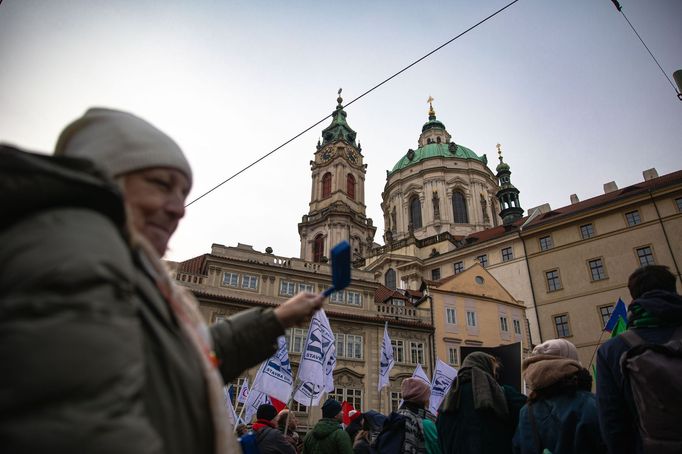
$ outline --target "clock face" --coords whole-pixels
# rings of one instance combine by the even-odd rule
[[[350,150],[348,150],[347,155],[350,162],[355,164],[358,160],[358,156],[357,155],[354,151]]]
[[[328,161],[332,156],[332,152],[328,149],[323,151],[321,157],[323,161]]]

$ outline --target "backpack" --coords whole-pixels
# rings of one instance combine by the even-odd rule
[[[619,335],[631,347],[621,356],[620,365],[626,384],[630,387],[637,413],[637,423],[642,440],[643,452],[670,453],[682,453],[682,431],[679,426],[682,419],[682,326],[677,328],[669,340],[662,344],[649,344],[633,330],[629,330]]]
[[[392,412],[385,421],[382,430],[371,444],[371,452],[379,454],[397,454],[402,453],[405,434],[406,417],[395,412]]]

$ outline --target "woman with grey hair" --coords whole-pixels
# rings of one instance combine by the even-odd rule
[[[192,183],[192,171],[182,151],[172,139],[149,123],[129,113],[107,109],[91,109],[61,132],[54,157],[30,154],[3,145],[0,163],[0,198],[6,214],[0,222],[0,264],[0,361],[5,365],[0,376],[0,444],[4,453],[63,452],[134,453],[216,453],[239,452],[224,406],[222,386],[244,370],[267,358],[276,350],[277,338],[288,327],[301,323],[322,306],[322,296],[304,292],[273,309],[250,309],[208,329],[191,294],[173,283],[160,260],[184,212],[184,204]]]

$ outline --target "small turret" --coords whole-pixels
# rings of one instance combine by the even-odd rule
[[[499,214],[502,219],[505,226],[510,225],[523,216],[524,211],[520,204],[519,197],[519,190],[511,183],[510,174],[511,176],[510,166],[504,162],[501,150],[501,145],[497,144],[498,153],[500,162],[496,167],[498,182],[500,188],[496,194],[500,204],[501,210]]]

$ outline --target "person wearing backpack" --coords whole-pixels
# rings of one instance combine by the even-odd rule
[[[297,454],[294,448],[284,436],[277,428],[275,421],[277,417],[277,412],[274,406],[270,404],[261,404],[257,410],[257,420],[253,425],[253,429],[256,435],[256,445],[260,454]]]
[[[482,454],[497,454],[512,453],[512,440],[518,421],[519,412],[527,398],[508,385],[500,386],[495,378],[500,365],[495,357],[482,352],[473,352],[465,358],[454,382],[439,409],[437,424],[438,436],[443,453]]]
[[[401,383],[401,391],[403,402],[398,410],[390,414],[373,446],[378,453],[385,454],[403,453],[414,454],[441,454],[435,423],[435,417],[427,410],[431,393],[430,385],[418,378],[408,378]]]
[[[591,393],[592,377],[579,361],[576,347],[570,342],[564,339],[552,339],[535,347],[530,357],[523,361],[523,377],[530,391],[528,402],[520,411],[519,422],[513,441],[513,450],[515,454],[535,454],[548,451],[552,454],[599,454],[604,452],[605,447],[601,439],[595,396]]]
[[[597,399],[601,431],[609,453],[682,453],[682,430],[680,425],[682,420],[682,298],[676,291],[676,277],[664,265],[649,265],[636,269],[628,279],[628,287],[633,300],[628,308],[628,330],[603,344],[597,352]]]

